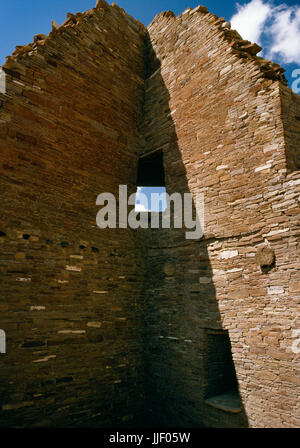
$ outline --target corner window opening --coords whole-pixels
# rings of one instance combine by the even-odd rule
[[[136,196],[135,211],[138,212],[164,212],[167,207],[164,166],[163,163],[163,152],[160,150],[147,155],[140,157],[138,163],[137,190]]]

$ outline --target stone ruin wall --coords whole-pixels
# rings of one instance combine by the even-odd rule
[[[196,426],[299,427],[299,358],[292,352],[293,334],[299,327],[299,201],[300,180],[298,158],[300,100],[285,84],[280,67],[255,56],[259,48],[246,41],[203,7],[186,11],[176,18],[171,12],[158,15],[147,31],[119,8],[99,0],[97,9],[70,17],[63,26],[53,30],[49,37],[37,36],[35,45],[23,47],[4,64],[8,79],[7,95],[1,95],[0,130],[2,169],[1,289],[2,295],[0,328],[7,330],[8,352],[1,360],[0,382],[2,412],[1,424],[25,426],[40,425],[137,425],[139,415],[144,422]],[[167,191],[205,193],[205,234],[201,242],[187,241],[181,231],[98,230],[96,226],[96,196],[103,191],[116,192],[120,183],[134,192],[138,155],[163,148]],[[209,381],[209,335],[221,328],[228,330],[243,407],[241,414],[232,415],[205,405]],[[275,251],[276,265],[263,271],[256,261],[256,252],[266,244]],[[176,267],[174,275],[164,275],[164,265],[170,260]]]
[[[247,423],[253,427],[295,426],[299,424],[298,394],[299,390],[299,361],[292,351],[292,331],[297,328],[299,313],[299,171],[289,171],[287,156],[289,148],[300,151],[296,144],[299,139],[299,98],[278,79],[280,72],[267,72],[263,69],[265,62],[252,54],[235,50],[237,37],[235,32],[228,29],[227,24],[210,14],[195,9],[176,18],[171,14],[160,14],[148,28],[153,48],[162,68],[148,79],[149,118],[145,120],[146,139],[154,147],[157,141],[163,146],[168,192],[180,191],[203,192],[205,196],[205,236],[200,243],[191,243],[176,237],[173,231],[161,237],[161,231],[154,231],[149,253],[149,271],[153,273],[148,285],[152,316],[149,348],[155,386],[163,396],[166,409],[173,409],[174,414],[189,423],[195,424],[199,415],[207,426],[246,424],[240,419],[209,408],[204,402],[208,379],[206,373],[207,364],[206,341],[207,330],[222,328],[229,330],[233,356]],[[262,272],[255,259],[257,250],[267,244],[275,251],[277,265],[268,272]],[[161,279],[158,275],[167,259],[178,265],[174,277]],[[166,123],[176,131],[176,138],[167,138]],[[167,94],[169,102],[168,114],[163,99]]]

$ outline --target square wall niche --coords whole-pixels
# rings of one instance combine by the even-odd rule
[[[215,408],[220,409],[226,412],[237,413],[241,412],[242,408],[238,388],[238,383],[234,363],[232,357],[231,344],[228,332],[224,330],[206,330],[206,351],[205,355],[206,361],[206,379],[205,384],[206,388],[205,399],[205,403]]]

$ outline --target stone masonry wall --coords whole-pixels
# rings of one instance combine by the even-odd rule
[[[144,272],[137,235],[129,230],[101,230],[96,227],[96,197],[103,192],[118,193],[119,184],[126,184],[131,192],[135,189],[137,156],[134,144],[143,101],[144,69],[144,28],[120,10],[100,1],[98,7],[83,14],[71,15],[60,28],[54,23],[50,36],[36,35],[33,43],[17,49],[4,65],[7,76],[7,94],[1,95],[0,122],[1,186],[0,271],[1,275],[0,326],[7,334],[7,355],[1,355],[0,382],[0,426],[91,426],[132,425],[142,412],[143,356],[140,340],[143,318],[141,297]]]
[[[176,18],[172,12],[159,14],[149,27],[153,63],[146,84],[146,101],[142,151],[163,148],[168,192],[205,193],[205,234],[201,241],[187,241],[181,231],[152,231],[152,238],[148,237],[148,329],[149,407],[157,423],[213,426],[292,427],[299,426],[299,357],[292,351],[293,333],[299,327],[299,207],[300,172],[295,170],[288,175],[289,148],[299,152],[298,142],[299,128],[291,118],[299,115],[298,98],[294,94],[293,105],[287,112],[286,102],[292,95],[285,84],[281,69],[255,56],[260,47],[244,41],[225,21],[207,12],[206,8],[200,7],[188,10]],[[205,403],[208,393],[207,363],[208,333],[219,328],[228,329],[242,404],[242,412],[236,415],[212,408]],[[275,252],[276,262],[268,268],[261,268],[257,261],[257,252],[266,245]],[[177,267],[173,275],[164,274],[165,263],[171,263]],[[290,120],[285,133],[283,127]]]
[[[298,318],[300,293],[299,208],[300,178],[298,160],[300,98],[289,91],[280,66],[256,56],[260,47],[242,39],[225,21],[209,13],[205,7],[187,10],[176,18],[171,11],[159,14],[147,30],[118,7],[99,0],[96,9],[69,16],[61,28],[54,23],[50,36],[36,35],[33,43],[17,49],[4,65],[7,76],[7,94],[0,94],[1,201],[0,256],[1,291],[0,302],[0,326],[7,334],[7,355],[0,355],[0,426],[122,426],[299,427],[299,357],[291,349],[300,325]],[[168,192],[205,193],[205,231],[202,240],[185,240],[185,229],[145,230],[99,230],[96,226],[96,196],[103,191],[118,194],[119,184],[128,184],[129,194],[135,190],[138,155],[162,149]],[[241,401],[241,413],[235,414],[210,407],[205,401],[222,388],[214,386],[229,344],[221,330],[228,331]],[[258,255],[265,246],[275,253],[275,261],[265,267]]]

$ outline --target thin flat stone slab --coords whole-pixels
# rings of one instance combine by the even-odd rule
[[[216,396],[210,398],[205,401],[206,404],[215,408],[220,409],[226,412],[235,413],[240,413],[242,409],[241,406],[241,402],[238,393],[234,392],[230,392],[225,394]]]

